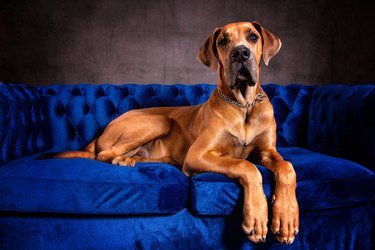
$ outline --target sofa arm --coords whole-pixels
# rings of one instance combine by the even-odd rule
[[[10,160],[16,159],[25,155],[39,152],[46,148],[46,138],[43,131],[44,112],[40,100],[38,89],[29,86],[18,84],[0,84],[0,164]]]
[[[329,86],[323,86],[319,87],[314,90],[309,110],[308,141],[308,147],[312,150],[348,159],[359,163],[374,171],[375,169],[375,85],[331,85]]]

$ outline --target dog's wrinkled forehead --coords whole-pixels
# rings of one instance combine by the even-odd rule
[[[260,39],[261,39],[261,35],[254,25],[248,22],[241,22],[227,25],[222,28],[217,36],[216,42],[218,47],[220,47],[224,49],[230,46],[236,46],[242,44],[250,46],[252,45]]]

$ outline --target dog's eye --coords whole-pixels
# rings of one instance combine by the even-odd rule
[[[249,38],[250,38],[251,41],[256,42],[258,40],[258,36],[255,34],[250,34]]]
[[[218,41],[218,44],[223,47],[227,45],[228,41],[228,39],[224,37],[222,38]]]

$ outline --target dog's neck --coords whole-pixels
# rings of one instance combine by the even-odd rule
[[[219,67],[218,72],[219,70],[218,79],[218,88],[222,94],[229,98],[230,99],[237,102],[242,105],[246,105],[252,103],[256,99],[257,95],[261,94],[262,90],[260,84],[260,79],[258,76],[258,79],[257,83],[253,86],[248,85],[244,86],[232,86],[235,84],[231,84],[227,78],[223,68],[220,64]],[[259,77],[260,75],[260,65],[258,65],[258,75]]]
[[[253,86],[245,86],[245,87],[241,89],[237,87],[232,87],[228,86],[228,84],[224,82],[219,78],[218,87],[219,91],[223,95],[229,99],[234,101],[244,106],[248,105],[254,102],[258,95],[263,93],[260,86],[260,83],[258,82]]]

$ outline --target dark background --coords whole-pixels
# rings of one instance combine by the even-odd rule
[[[346,83],[375,83],[375,25],[374,21],[375,1],[283,0],[238,0],[234,1],[218,0],[198,0],[194,1],[178,0],[155,1],[139,0],[134,1],[114,0],[76,0],[4,1],[0,2],[0,81],[11,83],[24,83],[36,85],[44,85],[54,83],[167,83],[215,83],[218,77],[196,60],[196,52],[214,28],[230,22],[257,20],[265,27],[281,38],[283,45],[279,54],[271,61],[269,66],[262,65],[262,82],[284,84],[294,83],[311,84]]]

